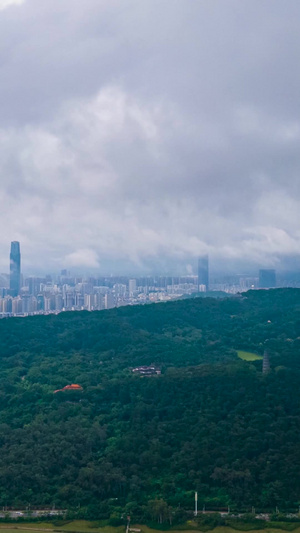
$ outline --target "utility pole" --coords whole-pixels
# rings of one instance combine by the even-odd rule
[[[126,533],[129,533],[129,530],[131,517],[128,515],[127,518],[127,522]]]
[[[194,513],[196,517],[198,513],[198,494],[199,493],[195,492],[195,511]]]

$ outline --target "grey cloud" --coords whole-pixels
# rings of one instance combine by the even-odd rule
[[[8,8],[13,6],[17,6],[23,4],[25,0],[0,0],[0,11],[1,11]]]
[[[27,0],[24,4],[0,12],[0,70],[2,82],[0,89],[0,223],[7,230],[0,240],[1,264],[5,268],[9,240],[19,238],[26,253],[28,270],[39,263],[42,269],[73,265],[95,268],[117,261],[140,266],[167,257],[174,262],[206,252],[217,260],[222,258],[254,264],[279,264],[283,258],[299,255],[300,245],[299,220],[300,120],[298,108],[299,79],[298,52],[300,41],[297,24],[300,6],[296,0],[289,3],[289,10],[283,1],[257,0],[222,0],[191,2],[183,0],[106,1],[53,0],[46,2]]]

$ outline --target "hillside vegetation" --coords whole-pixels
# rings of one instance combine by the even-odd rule
[[[0,321],[0,505],[55,505],[62,508],[72,508],[83,517],[118,519],[122,513],[133,513],[136,519],[167,520],[170,514],[179,520],[185,510],[193,508],[193,491],[198,490],[199,506],[229,506],[241,509],[296,508],[300,502],[300,349],[300,291],[295,289],[251,291],[240,297],[220,300],[198,298],[164,304],[129,307],[100,312],[80,312]],[[261,355],[267,345],[270,355],[271,373],[262,375],[262,360],[244,361],[238,357],[237,350]],[[132,373],[133,366],[153,364],[161,368],[162,375],[141,377]],[[73,383],[84,389],[53,392]]]

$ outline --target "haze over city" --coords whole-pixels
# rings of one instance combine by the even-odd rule
[[[0,104],[1,108],[0,183],[1,212],[0,261],[1,272],[8,272],[8,255],[11,240],[22,242],[23,270],[29,274],[53,272],[66,268],[78,272],[93,272],[121,274],[164,272],[196,273],[197,257],[206,253],[217,270],[248,272],[264,268],[299,271],[300,257],[299,207],[300,134],[298,91],[300,68],[298,59],[300,3],[296,0],[287,2],[261,0],[171,1],[71,0],[44,2],[37,0],[0,0],[1,71]]]
[[[57,314],[63,311],[98,311],[131,305],[142,305],[186,298],[204,297],[223,298],[229,294],[237,295],[239,299],[244,291],[259,289],[274,289],[278,287],[300,288],[300,277],[299,272],[288,272],[282,273],[277,277],[275,269],[259,269],[258,276],[241,275],[211,274],[209,256],[205,254],[198,257],[196,275],[192,273],[178,276],[158,275],[139,276],[134,278],[123,275],[110,275],[80,276],[72,274],[66,269],[62,269],[59,274],[48,274],[44,276],[30,276],[22,274],[22,260],[21,247],[19,241],[11,241],[9,260],[9,275],[4,273],[0,275],[0,318],[34,315],[39,314]]]

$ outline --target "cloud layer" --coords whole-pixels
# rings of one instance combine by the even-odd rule
[[[28,0],[23,5],[0,12],[0,66],[2,83],[0,89],[0,186],[1,210],[0,265],[5,272],[10,240],[20,239],[26,271],[59,269],[64,267],[113,271],[133,268],[146,272],[159,267],[172,270],[176,264],[189,263],[201,253],[209,253],[215,263],[227,261],[238,266],[265,265],[284,266],[286,259],[299,257],[300,245],[299,213],[300,125],[298,102],[300,69],[297,56],[300,40],[297,24],[300,14],[300,3],[292,0],[287,11],[284,1],[274,0],[271,9],[268,0],[215,0],[211,2],[187,2],[183,0],[107,1],[52,0],[47,2]]]
[[[19,5],[23,4],[25,0],[0,0],[0,11],[5,9],[14,5]]]

